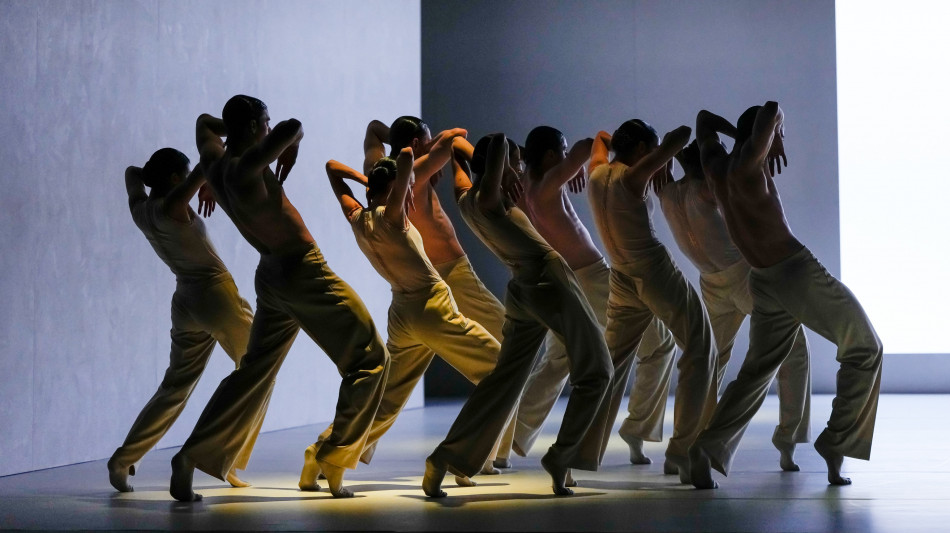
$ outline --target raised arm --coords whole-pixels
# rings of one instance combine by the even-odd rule
[[[774,101],[769,101],[758,110],[750,139],[742,149],[741,156],[741,164],[763,164],[774,177],[776,166],[781,174],[781,164],[776,165],[780,156],[787,166],[787,158],[785,157],[783,140],[784,134],[784,114],[778,103]]]
[[[413,153],[411,147],[404,147],[396,157],[397,173],[387,200],[384,217],[395,226],[402,228],[407,227],[407,215],[406,211],[407,199],[411,199],[411,190],[413,178]]]
[[[128,200],[130,211],[138,204],[147,200],[148,196],[145,190],[145,186],[142,177],[142,170],[140,167],[128,166],[125,172],[125,183],[128,196]]]
[[[471,171],[469,162],[472,157],[465,158],[463,153],[456,150],[453,155],[452,162],[453,168],[455,201],[457,201],[464,192],[472,188],[472,182],[470,177]]]
[[[164,209],[166,213],[173,218],[187,223],[190,219],[188,211],[188,205],[198,190],[205,182],[205,175],[201,165],[195,165],[193,169],[185,179],[176,186],[165,196]]]
[[[235,181],[229,185],[238,190],[247,189],[257,186],[263,187],[262,171],[275,161],[287,151],[294,151],[304,135],[302,125],[296,118],[279,122],[261,142],[250,148],[240,157],[239,170],[236,174]]]
[[[508,145],[506,136],[499,132],[491,138],[486,156],[485,173],[480,179],[476,201],[477,207],[482,210],[488,210],[497,207],[502,201],[503,196],[502,189],[502,178],[507,166],[508,156]]]
[[[365,188],[368,183],[366,176],[343,164],[335,160],[331,160],[326,163],[325,168],[333,191],[337,198],[345,217],[349,219],[353,212],[363,207],[361,203],[355,198],[351,189],[345,180],[348,179],[358,182]]]
[[[366,132],[364,138],[363,149],[364,153],[363,170],[364,175],[368,175],[374,164],[380,159],[386,156],[386,149],[385,145],[389,143],[389,127],[385,124],[378,120],[372,120],[367,126]]]
[[[658,148],[643,157],[634,165],[626,169],[623,178],[625,184],[631,191],[644,195],[648,184],[653,176],[658,172],[664,172],[664,168],[677,152],[687,145],[692,129],[684,125],[667,133],[664,137]]]
[[[417,190],[428,183],[431,178],[447,163],[452,156],[454,142],[457,137],[466,137],[467,131],[461,128],[453,128],[439,133],[433,140],[432,146],[428,153],[415,160],[413,167],[416,181],[414,187]]]
[[[734,138],[737,129],[726,119],[707,110],[701,110],[698,114],[696,120],[696,140],[699,146],[701,163],[705,168],[728,154],[718,137],[721,132]]]
[[[540,191],[544,194],[557,194],[561,187],[570,180],[576,177],[581,169],[590,158],[594,141],[591,137],[576,142],[568,152],[567,157],[546,172],[545,173],[540,183]]]
[[[609,147],[612,136],[608,132],[601,130],[594,138],[591,150],[589,167],[588,168],[590,174],[598,167],[609,163]]]
[[[196,121],[196,143],[199,154],[199,164],[206,169],[212,164],[220,159],[223,155],[225,151],[225,144],[221,139],[227,136],[227,131],[222,120],[207,114],[201,114]]]

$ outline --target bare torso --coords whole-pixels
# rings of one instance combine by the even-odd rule
[[[281,185],[269,167],[265,168],[262,175],[264,189],[267,194],[261,195],[239,190],[229,183],[228,175],[237,172],[238,158],[225,152],[224,157],[212,166],[208,174],[208,181],[214,190],[216,199],[248,242],[262,254],[281,254],[299,249],[315,242],[299,213],[286,196]]]
[[[572,270],[583,268],[601,260],[603,256],[594,244],[587,229],[576,214],[563,186],[558,191],[556,195],[544,194],[538,182],[529,178],[524,180],[525,189],[522,204],[527,215],[541,236],[561,255]]]
[[[425,251],[431,263],[435,265],[454,260],[463,257],[465,253],[458,240],[451,221],[443,210],[436,192],[430,184],[426,184],[416,191],[414,199],[415,209],[409,212],[409,219],[421,235]]]
[[[739,159],[734,149],[733,154],[724,156],[706,168],[707,176],[712,182],[713,190],[733,242],[748,262],[754,267],[764,268],[777,264],[804,247],[793,234],[785,217],[780,197],[773,180],[763,165],[754,165],[754,170],[743,169],[738,163]]]

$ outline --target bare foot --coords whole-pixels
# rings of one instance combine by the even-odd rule
[[[643,440],[637,437],[627,435],[620,433],[621,438],[628,444],[630,456],[629,457],[631,464],[640,465],[645,465],[652,464],[652,460],[643,454]]]
[[[250,483],[246,482],[239,478],[234,467],[228,473],[226,477],[227,482],[234,488],[242,488],[249,487],[252,485]]]
[[[679,469],[677,465],[669,459],[665,459],[663,469],[664,475],[679,475]]]
[[[193,502],[202,500],[202,496],[193,492],[192,487],[193,483],[194,463],[180,452],[171,459],[172,473],[169,492],[176,500],[184,502]]]
[[[697,489],[714,489],[718,488],[718,483],[712,479],[711,470],[711,464],[708,455],[697,443],[690,447],[688,459],[689,463],[689,472],[690,480]]]
[[[568,487],[574,487],[578,486],[578,484],[574,479],[572,476],[572,469],[569,468],[565,477],[565,486]]]
[[[775,447],[780,451],[780,466],[783,471],[795,472],[800,471],[799,465],[795,463],[794,458],[796,444],[778,441],[773,437],[772,442]]]
[[[426,461],[425,472],[422,484],[422,488],[425,494],[432,498],[442,498],[446,496],[445,492],[441,490],[441,484],[446,473],[446,468],[437,464],[430,456]]]
[[[473,487],[477,486],[477,482],[476,482],[469,477],[465,476],[455,475],[455,481],[458,486],[463,487]]]
[[[128,482],[128,476],[135,474],[134,466],[127,467],[120,465],[114,455],[107,463],[110,484],[119,492],[134,492],[133,487]]]
[[[820,440],[816,440],[814,447],[826,462],[828,469],[828,480],[830,485],[850,485],[852,482],[850,478],[841,477],[840,471],[843,464],[844,455],[834,451],[822,444]]]
[[[526,457],[527,453],[523,450],[517,442],[512,442],[512,450],[518,455],[522,457]]]
[[[542,467],[551,475],[553,492],[557,495],[566,496],[572,495],[575,493],[566,486],[566,480],[569,469],[565,467],[554,464],[547,454],[541,458]]]
[[[316,462],[321,470],[327,477],[328,485],[332,495],[336,498],[348,498],[353,497],[353,493],[348,489],[343,486],[343,479],[345,472],[345,468],[334,465],[318,459]]]
[[[666,457],[664,465],[664,470],[668,464],[679,475],[680,483],[685,484],[691,484],[690,471],[690,462],[688,457],[670,455]]]
[[[497,475],[501,474],[501,471],[494,467],[492,460],[487,460],[478,474],[487,475]]]
[[[316,460],[316,445],[312,444],[305,449],[304,464],[302,469],[298,486],[303,491],[317,491],[321,490],[321,486],[317,482],[317,478],[322,472]]]
[[[499,458],[501,457],[495,459],[492,463],[495,468],[502,469],[508,469],[512,468],[512,464],[508,458]]]

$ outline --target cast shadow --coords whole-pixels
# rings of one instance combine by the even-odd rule
[[[530,494],[522,493],[488,494],[458,495],[451,494],[442,498],[432,498],[421,495],[402,495],[401,497],[439,505],[446,508],[459,508],[471,503],[522,501],[529,501],[560,500],[567,502],[572,500],[595,496],[601,496],[607,494],[600,492],[577,492],[572,496],[560,496],[553,494]]]

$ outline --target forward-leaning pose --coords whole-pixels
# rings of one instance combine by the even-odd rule
[[[599,416],[606,417],[607,431],[600,440],[604,451],[625,390],[635,353],[645,330],[655,318],[660,319],[672,333],[682,351],[678,364],[679,374],[674,403],[674,431],[666,450],[665,473],[679,473],[681,482],[688,482],[688,448],[704,425],[704,409],[715,379],[716,354],[709,320],[699,295],[676,266],[667,250],[655,236],[648,204],[648,184],[655,173],[662,172],[672,158],[688,141],[690,128],[683,126],[667,134],[661,144],[654,129],[639,119],[622,123],[612,137],[604,131],[599,133],[591,152],[589,195],[594,218],[611,261],[610,297],[608,303],[606,337],[614,365],[610,400],[605,402]],[[662,427],[662,418],[656,418],[666,400],[669,359],[639,360],[631,398],[642,418],[626,421],[625,440],[636,450],[644,440],[660,440],[655,428]],[[608,162],[609,148],[616,156]]]
[[[127,476],[135,474],[136,463],[165,435],[182,411],[204,370],[217,342],[237,365],[245,353],[253,316],[249,304],[241,297],[233,280],[208,237],[203,221],[189,206],[189,202],[206,180],[199,164],[189,174],[189,159],[182,153],[170,147],[155,152],[143,168],[127,167],[125,180],[133,219],[159,257],[175,274],[177,283],[171,306],[172,338],[169,366],[158,389],[139,414],[125,440],[108,461],[109,481],[120,492],[132,491]],[[235,469],[245,469],[263,418],[263,410],[257,420],[248,419],[249,438],[225,476],[227,480],[234,487],[248,486],[236,476]],[[209,215],[214,203],[199,195],[199,209]],[[145,186],[151,189],[146,195]]]
[[[578,193],[583,191],[586,185],[585,165],[590,157],[592,138],[577,141],[569,151],[566,139],[560,131],[548,126],[539,126],[530,132],[525,143],[526,177],[524,202],[525,212],[538,232],[564,259],[573,272],[603,331],[606,327],[610,277],[610,268],[593,242],[587,229],[576,214],[565,189]],[[550,331],[545,340],[545,351],[530,375],[518,407],[512,449],[521,456],[527,455],[540,434],[544,423],[566,384],[570,369],[565,345]],[[671,360],[675,346],[672,335],[660,321],[654,320],[644,334],[638,350],[640,360]]]
[[[430,497],[446,496],[440,487],[447,470],[457,475],[474,475],[489,456],[515,406],[547,330],[553,330],[564,339],[572,367],[572,391],[557,440],[541,460],[543,467],[551,475],[555,494],[567,495],[573,492],[565,486],[569,468],[597,470],[600,449],[581,445],[606,391],[611,375],[609,356],[594,315],[569,267],[535,230],[524,213],[505,198],[504,189],[516,188],[518,177],[507,161],[508,142],[503,134],[480,140],[475,148],[472,165],[476,180],[471,184],[463,171],[456,174],[456,190],[462,216],[474,232],[513,271],[505,299],[506,314],[505,333],[497,365],[494,371],[481,381],[463,407],[448,434],[426,461],[423,490]],[[502,188],[506,179],[510,187]]]
[[[753,304],[750,326],[750,347],[736,379],[727,386],[711,419],[690,450],[691,480],[697,488],[717,488],[709,467],[728,475],[737,446],[752,416],[756,413],[776,372],[792,351],[802,324],[838,345],[837,359],[841,365],[837,375],[837,387],[829,422],[813,445],[827,463],[829,483],[837,485],[851,484],[840,472],[844,456],[869,460],[880,386],[883,346],[861,306],[849,289],[827,271],[790,230],[772,175],[784,159],[784,113],[775,101],[749,108],[736,122],[734,148],[728,153],[717,136],[734,130],[727,120],[705,110],[698,113],[696,128],[703,170],[717,201],[733,242],[751,267],[750,282]]]
[[[435,186],[450,152],[442,152],[448,146],[441,140],[456,130],[445,130],[433,138],[427,124],[416,116],[400,116],[389,127],[377,120],[371,121],[367,127],[363,148],[364,154],[363,172],[366,176],[378,160],[386,155],[385,145],[390,144],[390,157],[394,158],[404,148],[411,146],[415,160],[413,168],[415,180],[412,190],[415,208],[408,213],[409,220],[419,231],[426,254],[435,269],[451,290],[461,314],[480,324],[500,342],[503,335],[504,307],[479,279],[457,237],[453,224],[442,208]],[[471,157],[472,146],[463,137],[453,135],[455,146]],[[490,463],[486,463],[480,474],[499,474]],[[370,447],[364,455],[364,459],[370,459],[375,447]],[[476,378],[460,369],[471,382]]]
[[[223,108],[223,122],[204,115],[198,119],[197,140],[202,163],[218,202],[245,237],[262,255],[255,277],[257,305],[247,352],[239,368],[221,382],[182,449],[172,460],[171,495],[182,501],[201,499],[191,490],[194,467],[218,478],[226,474],[249,437],[247,419],[256,417],[269,396],[279,369],[301,327],[324,350],[336,366],[342,378],[337,401],[333,431],[316,458],[335,497],[353,496],[342,486],[344,470],[356,466],[381,399],[390,358],[368,312],[358,295],[329,268],[297,210],[285,195],[282,184],[292,168],[303,132],[300,122],[294,119],[283,121],[270,131],[267,107],[258,99],[240,95],[231,98]],[[268,165],[277,160],[276,176]],[[220,140],[226,133],[227,146]]]
[[[500,347],[498,341],[479,324],[459,312],[451,290],[435,270],[425,254],[419,231],[409,222],[407,204],[412,205],[413,158],[411,147],[402,149],[396,159],[386,158],[378,160],[367,177],[336,161],[327,162],[327,171],[331,185],[352,228],[359,247],[378,273],[391,284],[393,298],[389,311],[387,347],[391,356],[391,364],[382,399],[365,446],[367,450],[360,459],[368,464],[378,441],[391,427],[435,355],[439,355],[476,384],[495,368]],[[331,434],[332,425],[313,446],[308,447],[299,485],[302,490],[309,490],[315,486],[319,468],[313,458],[318,454],[324,438]],[[364,208],[346,183],[347,178],[366,188],[368,207]],[[452,138],[448,136],[443,139],[451,146]],[[457,130],[456,135],[464,134],[464,130]]]
[[[752,313],[753,303],[749,285],[750,266],[732,242],[716,201],[703,175],[698,145],[695,140],[675,155],[685,174],[678,182],[655,176],[653,186],[677,245],[700,272],[700,289],[710,320],[719,353],[716,386],[713,392],[718,394],[739,328],[746,316]],[[810,438],[810,379],[808,345],[804,329],[800,328],[788,359],[779,368],[777,379],[780,405],[779,420],[772,437],[773,444],[780,452],[780,466],[787,471],[796,471],[800,469],[794,461],[795,444],[808,442]],[[706,404],[710,414],[717,404],[714,398]]]

